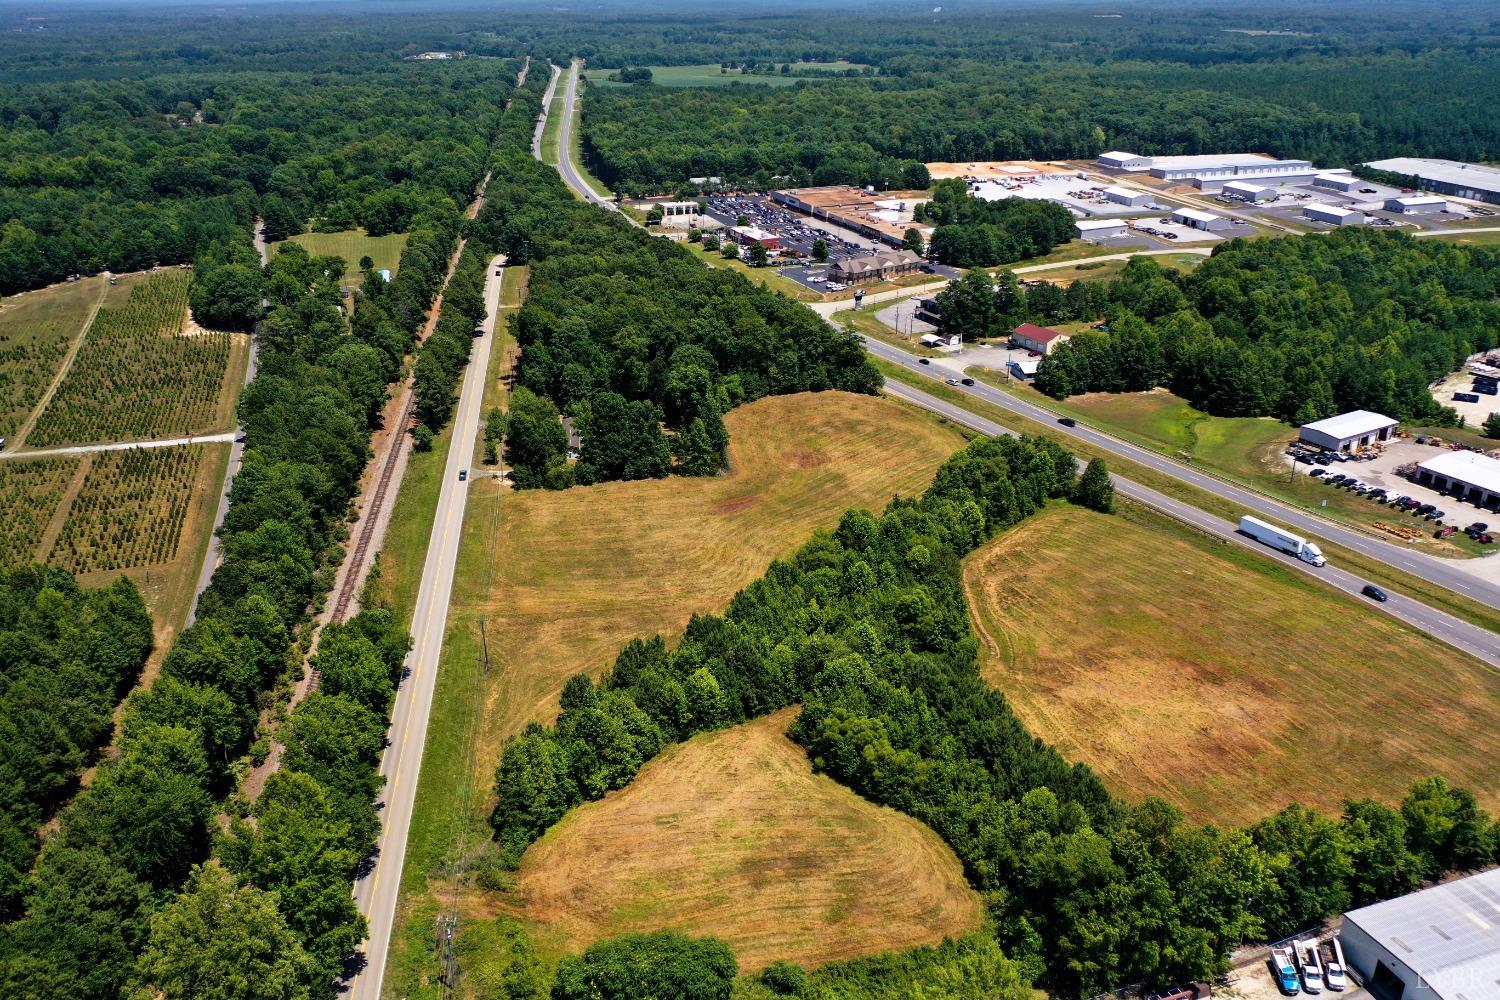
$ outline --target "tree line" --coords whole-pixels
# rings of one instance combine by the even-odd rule
[[[1075,234],[1074,218],[1066,208],[1053,202],[1019,198],[987,200],[970,196],[965,181],[956,178],[937,181],[930,200],[917,205],[915,218],[936,223],[927,251],[932,258],[942,263],[965,268],[988,267],[1044,255],[1057,246],[1071,241]]]
[[[1427,386],[1461,366],[1469,355],[1500,344],[1500,254],[1492,248],[1419,240],[1398,232],[1343,230],[1323,236],[1230,242],[1216,249],[1212,257],[1186,274],[1165,270],[1147,257],[1131,258],[1121,275],[1098,292],[1027,291],[1012,303],[1006,317],[1104,319],[1103,329],[1078,334],[1041,361],[1036,388],[1057,398],[1088,391],[1130,391],[1165,386],[1207,412],[1229,416],[1273,416],[1299,424],[1360,407],[1404,419],[1451,424],[1457,416],[1434,400]]]
[[[256,725],[276,686],[300,670],[308,616],[332,584],[346,514],[367,460],[369,433],[444,277],[463,219],[459,205],[447,198],[414,216],[396,277],[389,283],[367,271],[349,321],[338,290],[345,264],[289,244],[265,267],[242,276],[270,306],[258,326],[260,369],[240,400],[247,449],[220,533],[224,557],[198,604],[196,619],[168,651],[156,682],[126,700],[116,756],[101,765],[92,784],[73,798],[22,887],[23,915],[0,928],[0,993],[25,998],[143,995],[332,996],[334,978],[365,931],[349,890],[358,867],[375,846],[379,762],[389,708],[410,639],[388,611],[375,607],[323,632],[314,662],[323,684],[282,723],[282,762],[251,807],[230,796],[246,764],[261,762],[270,747]],[[226,827],[212,821],[220,808],[230,814]],[[464,189],[478,182],[479,162]]]
[[[474,229],[478,238],[531,268],[527,299],[513,323],[522,350],[508,424],[507,455],[517,486],[557,488],[620,479],[658,478],[669,474],[712,475],[725,467],[728,441],[722,415],[733,407],[766,395],[835,389],[871,393],[880,379],[853,337],[834,330],[798,304],[731,271],[704,267],[691,251],[629,225],[624,219],[577,201],[553,171],[517,149],[505,155]],[[567,438],[558,421],[564,413],[576,423],[582,442],[576,464],[567,463]]]
[[[819,769],[874,801],[893,806],[927,823],[950,845],[987,901],[989,934],[1025,978],[1058,995],[1087,995],[1124,982],[1206,978],[1226,969],[1225,956],[1239,942],[1287,934],[1346,907],[1400,893],[1449,869],[1489,864],[1495,859],[1500,832],[1470,794],[1436,779],[1418,782],[1399,808],[1354,800],[1336,820],[1294,805],[1244,830],[1190,826],[1177,808],[1154,798],[1133,806],[1114,798],[1088,766],[1071,763],[1026,732],[1003,696],[981,678],[961,577],[962,556],[1056,498],[1085,496],[1073,457],[1051,440],[998,438],[979,440],[945,463],[922,498],[893,500],[881,517],[857,509],[739,593],[723,616],[695,616],[675,649],[658,637],[629,642],[599,684],[581,674],[567,682],[555,726],[533,725],[506,744],[496,774],[495,837],[509,862],[574,806],[624,785],[667,744],[801,702],[804,707],[790,732]]]

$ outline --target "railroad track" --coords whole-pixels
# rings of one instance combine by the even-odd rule
[[[394,432],[396,436],[387,455],[361,526],[348,572],[336,598],[329,622],[343,622],[363,572],[364,565],[375,533],[375,528],[396,468],[402,445],[400,437],[412,423],[415,398],[408,400]],[[315,671],[312,683],[316,689],[317,679]]]

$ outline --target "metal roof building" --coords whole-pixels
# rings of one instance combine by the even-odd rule
[[[1309,219],[1337,226],[1358,225],[1366,224],[1368,220],[1364,213],[1354,209],[1322,204],[1311,203],[1304,206],[1303,215]]]
[[[1345,913],[1340,939],[1347,963],[1364,978],[1368,992],[1378,1000],[1491,1000],[1500,995],[1500,870],[1494,870]]]
[[[1102,166],[1114,169],[1138,171],[1148,169],[1153,161],[1151,157],[1124,151],[1110,151],[1098,155],[1097,162]]]
[[[1419,463],[1417,467],[1417,481],[1458,498],[1489,509],[1500,509],[1500,461],[1475,451],[1450,451]]]
[[[1172,213],[1172,222],[1207,231],[1215,231],[1227,229],[1231,226],[1230,220],[1222,216],[1189,208],[1179,208]]]
[[[1384,203],[1384,208],[1389,211],[1401,214],[1419,214],[1445,212],[1449,209],[1447,202],[1441,197],[1428,195],[1424,196],[1405,196],[1386,199]]]
[[[1279,194],[1278,190],[1274,187],[1250,181],[1231,181],[1224,184],[1221,190],[1225,195],[1251,202],[1275,201]]]
[[[1114,236],[1126,234],[1127,224],[1124,219],[1085,219],[1075,221],[1075,230],[1078,237],[1086,239],[1091,237]]]
[[[1397,157],[1369,162],[1365,166],[1375,169],[1418,178],[1423,189],[1446,195],[1500,204],[1500,168],[1441,159],[1406,157]]]
[[[1148,192],[1119,185],[1113,185],[1103,189],[1103,193],[1108,200],[1112,202],[1129,206],[1139,206],[1151,203],[1153,196]]]
[[[1301,426],[1299,435],[1300,439],[1331,451],[1351,451],[1375,441],[1384,441],[1390,438],[1398,425],[1398,420],[1370,411],[1356,410],[1320,420]]]

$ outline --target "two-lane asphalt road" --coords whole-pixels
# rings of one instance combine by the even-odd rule
[[[556,90],[561,74],[559,67],[549,64],[550,75],[548,85],[542,98],[541,111],[534,132],[531,146],[533,157],[539,161],[544,161],[541,145],[543,135],[550,113]]]
[[[1138,463],[1244,507],[1246,511],[1274,519],[1303,532],[1374,558],[1388,565],[1493,607],[1500,608],[1500,587],[1474,574],[1461,560],[1445,560],[1381,540],[1233,484],[1165,456],[1080,424],[1072,428],[1056,425],[1056,415],[1046,409],[979,382],[973,387],[959,387],[963,392],[1036,421],[1056,426],[1057,430],[1110,453]],[[940,382],[949,374],[932,365],[921,365],[919,358],[882,342],[864,338],[866,349],[876,356]],[[1490,642],[1500,644],[1492,634]]]
[[[354,886],[359,911],[368,917],[370,932],[363,949],[366,965],[349,985],[350,1000],[378,1000],[385,971],[406,846],[444,636],[469,481],[459,481],[459,471],[469,468],[480,427],[485,383],[499,310],[502,276],[494,273],[506,259],[502,256],[493,260],[485,291],[487,317],[482,324],[485,333],[474,340],[453,422],[452,438],[432,528],[411,628],[414,643],[407,659],[407,674],[398,690],[380,772],[385,781],[381,819],[382,829],[372,870]]]
[[[1116,490],[1121,494],[1162,512],[1203,532],[1243,546],[1269,558],[1276,559],[1330,586],[1366,601],[1359,593],[1367,581],[1332,565],[1317,568],[1239,534],[1236,523],[1221,519],[1121,476],[1112,475]],[[1374,607],[1500,670],[1500,642],[1493,633],[1387,589],[1389,600],[1385,604],[1369,603]],[[892,396],[914,403],[959,424],[989,435],[1015,433],[1001,425],[931,395],[897,382],[887,382],[885,391]]]
[[[579,173],[571,155],[571,137],[576,115],[577,99],[577,90],[580,74],[580,63],[575,60],[570,65],[564,102],[563,115],[559,129],[559,156],[558,169],[566,184],[581,196],[590,202],[611,211],[619,211],[612,201],[597,194]]]

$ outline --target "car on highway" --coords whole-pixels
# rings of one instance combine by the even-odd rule
[[[459,473],[458,478],[460,482],[466,481],[468,477],[468,469],[461,469]]]
[[[1383,603],[1388,600],[1388,595],[1381,589],[1372,584],[1365,584],[1361,591],[1361,594],[1374,600]]]
[[[919,359],[919,363],[923,365],[930,365],[930,359],[925,357]]]
[[[953,386],[957,386],[961,384],[958,379],[954,378],[946,378],[946,384]]]
[[[962,385],[967,386],[975,386],[975,380],[969,377],[965,377],[961,379]]]
[[[1070,417],[1062,417],[1058,419],[1058,423],[1064,426],[1071,427],[1076,427],[1077,423],[1075,419]]]

